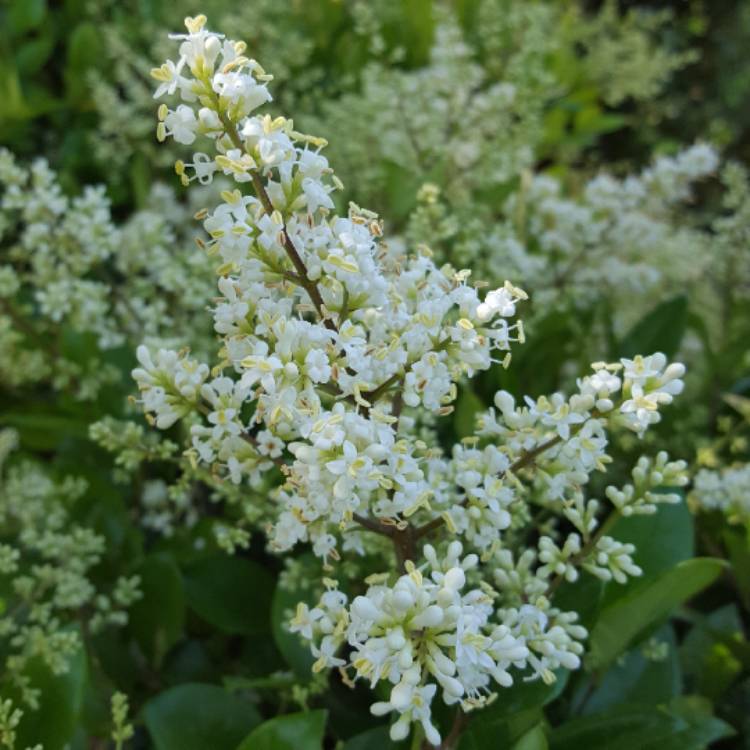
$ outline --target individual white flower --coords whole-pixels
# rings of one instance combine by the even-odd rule
[[[246,116],[259,107],[271,100],[271,96],[265,84],[259,84],[253,76],[235,71],[231,71],[227,73],[217,73],[212,80],[213,89],[222,97],[226,98],[235,116],[242,117]]]
[[[169,112],[164,119],[164,124],[166,128],[166,135],[170,135],[179,143],[190,145],[195,141],[198,122],[194,110],[187,105],[181,104],[174,110]]]
[[[173,95],[179,86],[184,80],[180,74],[185,62],[185,58],[181,58],[176,65],[172,60],[167,60],[159,69],[155,69],[152,73],[156,79],[162,81],[153,94],[153,98],[158,99],[165,95]]]
[[[477,318],[481,321],[486,321],[491,319],[494,315],[498,314],[502,317],[513,317],[515,314],[517,300],[525,298],[525,294],[521,294],[519,290],[513,287],[507,282],[505,286],[490,292],[486,296],[484,302],[478,305],[476,312]]]
[[[428,742],[435,746],[440,745],[441,737],[431,720],[431,703],[437,689],[436,685],[432,684],[422,686],[405,681],[392,689],[390,701],[386,702],[376,702],[371,707],[371,712],[377,716],[383,716],[395,710],[401,714],[398,720],[390,728],[390,738],[395,741],[406,739],[409,734],[412,723],[420,723]],[[411,672],[417,680],[419,676],[418,670]]]
[[[305,365],[308,376],[314,383],[327,383],[331,375],[331,369],[328,356],[324,350],[318,349],[311,349],[305,357]]]

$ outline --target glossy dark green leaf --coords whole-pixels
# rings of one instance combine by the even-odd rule
[[[143,718],[156,750],[233,750],[246,734],[262,720],[253,705],[215,685],[193,683],[177,686],[159,694],[148,702],[143,709]]]
[[[241,558],[221,554],[197,561],[188,568],[185,574],[185,585],[188,603],[192,609],[206,621],[227,633],[257,635],[271,632],[271,617],[270,612],[274,583],[272,575],[258,564]]]
[[[546,734],[542,725],[539,724],[526,733],[513,745],[512,750],[548,750],[549,747]]]
[[[709,558],[694,558],[680,563],[672,569],[665,572],[602,610],[590,636],[588,662],[590,667],[600,670],[606,667],[623,652],[640,635],[663,620],[680,604],[686,601],[712,583],[720,574],[724,565],[722,561]]]
[[[182,578],[176,565],[172,560],[164,556],[154,556],[143,562],[136,572],[141,578],[142,598],[131,608],[129,620],[130,628],[142,650],[153,663],[158,666],[167,652],[180,638],[183,632],[185,616],[185,598]]]
[[[728,604],[705,615],[693,613],[692,618],[694,625],[684,639],[680,647],[680,658],[686,675],[686,679],[691,689],[715,701],[719,700],[726,690],[730,688],[743,669],[750,669],[750,646],[745,639],[742,621],[737,605]]]
[[[16,34],[20,35],[32,30],[37,27],[43,22],[47,9],[47,5],[46,0],[11,0],[7,12],[7,20],[10,30]]]
[[[654,515],[636,515],[619,519],[611,531],[611,536],[624,543],[632,543],[635,547],[634,560],[643,571],[643,576],[631,578],[624,584],[609,583],[606,588],[602,606],[607,606],[631,592],[642,587],[644,582],[652,579],[681,562],[695,556],[694,535],[694,517],[684,501],[678,504],[660,506]],[[685,494],[678,490],[673,490],[679,494]]]
[[[533,708],[510,715],[505,718],[494,721],[481,721],[481,712],[477,713],[471,720],[463,732],[457,750],[486,750],[490,748],[500,748],[511,747],[544,720],[544,715],[540,708]],[[502,700],[501,692],[497,700]]]
[[[521,741],[526,735],[530,735],[528,742],[532,743],[540,740],[533,732],[543,718],[543,707],[551,703],[559,697],[564,689],[570,673],[564,669],[556,672],[557,680],[549,686],[540,680],[524,680],[522,675],[516,676],[514,684],[510,687],[499,690],[497,698],[490,706],[474,713],[462,735],[460,750],[483,750],[488,747],[512,747],[513,743]]]
[[[750,528],[740,526],[732,528],[727,528],[722,535],[732,569],[732,574],[737,583],[740,595],[746,609],[750,610]]]
[[[283,715],[265,722],[252,731],[238,746],[236,750],[322,750],[327,714],[323,709]]]
[[[570,672],[562,669],[556,672],[556,681],[549,685],[539,679],[525,680],[523,675],[516,675],[512,686],[503,689],[498,693],[498,697],[491,705],[476,713],[472,718],[472,722],[490,724],[530,709],[540,708],[550,703],[560,696],[566,685]]]
[[[399,746],[390,739],[389,726],[380,726],[368,730],[348,739],[344,744],[342,750],[394,750]]]
[[[189,682],[214,682],[221,681],[226,685],[226,679],[222,680],[222,664],[214,658],[207,648],[210,644],[197,639],[180,641],[167,655],[161,668],[160,672],[166,682],[170,684],[177,684]]]
[[[597,683],[596,688],[589,694],[579,712],[587,715],[610,709],[619,704],[634,702],[644,702],[655,704],[666,702],[679,695],[682,689],[682,675],[677,645],[673,629],[667,625],[659,630],[654,636],[655,640],[667,646],[667,652],[664,659],[647,659],[639,647],[633,648],[616,661]]]
[[[63,750],[74,735],[83,706],[88,669],[86,653],[82,647],[69,661],[67,671],[60,675],[54,675],[41,661],[34,661],[25,673],[31,683],[39,692],[39,708],[34,711],[29,710],[25,711],[18,730],[17,747],[31,747],[40,742],[46,750]]]
[[[622,339],[619,346],[619,357],[632,357],[638,354],[648,355],[657,352],[663,352],[668,358],[676,354],[682,341],[687,325],[687,297],[680,295],[657,306],[636,324]]]
[[[656,706],[647,704],[623,706],[588,717],[573,720],[564,724],[553,731],[550,743],[551,750],[596,750],[600,748],[609,750],[703,750],[709,743],[734,734],[731,727],[710,713],[710,704],[696,696],[677,700],[668,705]]]

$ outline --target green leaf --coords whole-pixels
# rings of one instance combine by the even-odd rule
[[[513,746],[512,750],[548,750],[548,741],[542,725],[538,725],[522,736]]]
[[[86,79],[86,72],[90,69],[100,65],[103,55],[101,35],[94,24],[90,22],[83,22],[74,28],[68,40],[68,49],[67,62],[65,71],[66,91],[70,99],[76,100],[84,98],[88,89],[88,83]]]
[[[565,611],[575,611],[579,616],[581,625],[589,630],[592,628],[602,607],[606,585],[603,581],[591,575],[582,575],[574,582],[564,581],[555,594],[555,605]]]
[[[750,529],[745,526],[739,526],[725,528],[722,535],[732,569],[744,606],[750,611]]]
[[[46,12],[46,0],[12,0],[7,15],[7,19],[9,27],[14,34],[21,35],[36,28],[43,22]]]
[[[54,38],[52,34],[46,33],[36,39],[33,39],[20,46],[15,56],[16,64],[20,73],[24,76],[28,76],[37,73],[48,60],[51,55],[54,48]]]
[[[130,171],[130,179],[133,191],[135,204],[137,208],[146,208],[153,180],[151,172],[151,166],[147,158],[142,154],[138,154],[131,160]]]
[[[61,443],[72,438],[88,439],[88,423],[75,418],[53,414],[35,413],[7,413],[0,415],[0,421],[4,424],[15,427],[19,432],[21,443],[27,449],[44,451],[58,449]]]
[[[215,685],[193,683],[178,686],[161,693],[147,703],[143,710],[143,718],[156,750],[233,750],[242,739],[261,719],[256,709],[245,701]]]
[[[635,547],[634,561],[644,571],[642,576],[630,579],[624,584],[609,583],[606,588],[603,604],[605,608],[624,596],[643,586],[644,582],[651,580],[683,561],[691,558],[695,555],[694,534],[694,518],[684,501],[677,504],[659,506],[657,513],[650,515],[637,515],[620,518],[612,529],[611,536],[623,543],[632,543]],[[678,494],[684,494],[679,490],[670,490]]]
[[[210,641],[203,641],[197,639],[183,640],[174,647],[166,657],[159,673],[167,684],[178,684],[190,682],[213,682],[221,680],[225,687],[229,688],[226,678],[222,680],[222,664],[215,659],[208,649],[211,645]]]
[[[68,53],[67,62],[69,69],[80,72],[90,67],[94,67],[101,62],[101,36],[95,25],[90,22],[83,22],[76,26],[70,35],[68,42]]]
[[[25,673],[33,687],[39,690],[39,709],[25,711],[18,730],[17,747],[30,747],[40,742],[46,750],[63,750],[73,737],[82,710],[87,679],[87,657],[84,648],[79,648],[78,652],[70,659],[67,672],[60,675],[53,675],[47,666],[40,661],[34,661]]]
[[[686,329],[688,308],[686,296],[680,295],[657,306],[636,324],[622,339],[619,346],[619,356],[629,358],[639,354],[648,355],[659,351],[664,353],[667,357],[672,357],[677,353]]]
[[[516,677],[512,686],[503,689],[494,703],[478,712],[473,718],[472,722],[493,723],[529,709],[541,708],[555,700],[563,691],[567,682],[570,672],[562,669],[556,672],[556,681],[550,685],[539,679],[525,680],[521,674]]]
[[[670,704],[661,706],[643,705],[619,706],[612,710],[568,722],[552,732],[550,750],[577,750],[603,748],[610,750],[694,750],[701,750],[714,741],[734,734],[734,730],[726,723],[711,715],[710,708],[706,701],[694,696],[676,700]]]
[[[575,333],[575,318],[566,313],[556,311],[531,323],[527,332],[527,344],[514,350],[512,365],[508,368],[495,368],[498,387],[506,387],[503,383],[511,379],[512,386],[506,388],[518,396],[529,394],[533,396],[556,390],[559,386],[561,373],[566,363],[580,353],[574,348],[581,337]]]
[[[164,656],[182,635],[185,617],[185,598],[182,578],[175,563],[167,557],[153,556],[145,561],[135,572],[141,577],[142,598],[130,609],[130,628],[142,650],[156,666],[160,665]]]
[[[585,701],[585,705],[579,712],[583,714],[591,714],[607,710],[621,704],[632,702],[644,702],[655,704],[668,701],[680,694],[682,687],[682,677],[678,650],[673,628],[666,626],[655,633],[655,639],[660,642],[666,642],[668,649],[667,657],[658,661],[647,659],[639,649],[631,649],[610,668],[598,683],[596,688]]]
[[[522,740],[525,736],[531,734],[530,742],[534,741],[533,731],[543,718],[542,708],[556,699],[563,692],[570,672],[561,669],[557,674],[557,680],[550,686],[540,680],[526,681],[519,675],[511,687],[502,689],[496,701],[488,707],[474,714],[462,736],[460,750],[483,750],[489,747],[505,747]]]
[[[480,721],[483,711],[478,712],[463,732],[458,746],[459,750],[487,750],[491,748],[513,747],[513,743],[520,740],[544,720],[544,715],[540,708],[534,708],[513,714],[502,720],[490,722]],[[498,697],[498,701],[502,701],[502,692]]]
[[[428,62],[434,33],[433,0],[402,0],[401,6],[404,14],[403,24],[400,29],[401,37],[401,48],[405,50],[410,63],[414,65],[424,65]]]
[[[0,100],[4,105],[0,110],[0,123],[6,123],[10,120],[24,120],[31,116],[31,110],[22,90],[19,73],[15,65],[9,64],[0,59]]]
[[[265,722],[252,731],[238,746],[236,750],[321,750],[324,736],[327,714],[326,710],[316,710],[312,711],[282,715]]]
[[[594,136],[615,131],[625,127],[628,121],[627,118],[620,115],[604,113],[599,106],[595,104],[591,104],[585,106],[575,114],[573,121],[574,131],[577,135]]]
[[[600,670],[606,667],[623,652],[640,635],[666,618],[672,610],[711,584],[720,574],[724,565],[722,561],[709,558],[697,558],[679,563],[676,567],[661,574],[654,580],[643,585],[603,610],[594,627],[589,641],[590,649],[588,660],[590,667]]]
[[[192,609],[208,622],[223,631],[229,633],[253,635],[271,633],[271,621],[270,612],[274,583],[270,572],[253,562],[237,557],[231,557],[222,554],[197,561],[186,570],[185,583],[188,602]]]
[[[399,746],[390,739],[388,726],[379,726],[368,730],[348,739],[344,744],[342,750],[389,750],[397,748]]]
[[[750,423],[750,398],[733,393],[728,393],[723,396],[723,400],[743,417],[744,420]]]
[[[423,180],[414,175],[399,164],[385,160],[382,165],[386,179],[385,189],[388,202],[390,216],[395,221],[404,220],[415,206],[417,192]]]
[[[695,624],[684,639],[680,647],[680,658],[688,681],[694,690],[714,701],[718,701],[734,682],[744,668],[750,668],[750,647],[744,637],[742,621],[736,604],[728,604],[705,615],[693,614]]]

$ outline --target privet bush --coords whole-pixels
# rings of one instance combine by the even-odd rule
[[[86,132],[87,158],[101,166],[116,202],[100,187],[73,188],[69,168],[56,175],[43,155],[31,161],[0,150],[0,422],[0,748],[243,749],[256,748],[454,748],[707,747],[743,729],[750,663],[743,625],[750,607],[747,420],[748,194],[746,170],[705,140],[692,141],[634,165],[608,162],[600,137],[640,119],[655,128],[669,110],[662,96],[673,74],[697,59],[685,44],[662,45],[673,18],[667,13],[620,12],[609,2],[594,14],[563,3],[321,3],[308,8],[277,2],[217,13],[223,31],[251,29],[250,45],[207,30],[205,15],[186,19],[186,34],[170,35],[169,59],[145,77],[153,51],[167,50],[154,19],[143,25],[92,4],[113,65],[65,73],[77,102],[89,92],[97,126]],[[11,33],[47,35],[35,12],[13,9]],[[149,176],[174,159],[180,186],[150,185]],[[279,65],[276,81],[250,54]]]
[[[259,486],[275,463],[283,478],[278,488],[268,489],[272,506],[265,514],[272,548],[283,552],[304,541],[328,563],[341,555],[394,550],[390,570],[362,570],[364,593],[350,600],[330,576],[318,606],[300,603],[291,628],[313,643],[314,671],[338,667],[346,678],[391,683],[389,697],[370,706],[375,715],[395,713],[390,738],[405,739],[416,722],[432,745],[442,742],[429,708],[439,687],[444,702],[466,711],[497,698],[496,687],[513,685],[513,672],[553,683],[556,668],[577,669],[585,635],[578,613],[554,607],[553,594],[563,580],[576,581],[580,568],[607,581],[641,573],[631,557],[635,550],[607,534],[618,514],[654,513],[658,502],[679,502],[679,496],[652,494],[653,487],[684,485],[684,462],[642,460],[635,471],[636,485],[605,490],[614,508],[605,522],[599,519],[602,502],[583,493],[591,473],[606,468],[607,431],[621,426],[642,434],[681,390],[684,367],[658,354],[612,364],[597,363],[568,400],[558,393],[517,406],[509,392],[497,391],[494,408],[478,417],[476,432],[444,453],[424,425],[421,410],[440,417],[452,413],[459,380],[496,364],[509,366],[511,343],[524,341],[521,322],[509,323],[526,294],[509,283],[482,296],[470,282],[471,271],[436,266],[427,252],[409,254],[387,247],[378,216],[351,204],[347,218],[336,215],[330,195],[340,184],[321,152],[322,140],[296,132],[287,118],[252,114],[270,99],[265,70],[244,55],[246,46],[205,30],[205,17],[188,19],[179,57],[154,70],[158,96],[180,94],[175,110],[161,104],[157,134],[188,145],[205,135],[212,149],[176,166],[185,184],[221,171],[252,191],[226,190],[218,207],[202,212],[222,296],[214,311],[214,329],[223,336],[219,360],[213,367],[176,351],[139,349],[140,366],[134,372],[146,411],[161,429],[191,416],[191,456],[234,481]],[[528,527],[539,512],[568,520],[573,530],[564,538],[544,535],[527,547]]]

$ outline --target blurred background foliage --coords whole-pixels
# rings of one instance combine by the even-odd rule
[[[538,162],[566,160],[612,162],[645,157],[703,137],[719,145],[729,157],[748,157],[750,78],[744,58],[750,32],[750,4],[744,0],[715,3],[698,0],[611,2],[588,0],[582,5],[569,0],[555,0],[556,34],[572,36],[574,44],[560,44],[547,61],[548,71],[560,82],[555,99],[545,103],[545,147],[538,151]],[[152,158],[151,112],[143,109],[145,95],[149,92],[148,69],[162,29],[177,27],[189,4],[136,0],[31,0],[5,1],[0,32],[0,140],[20,156],[45,152],[68,188],[105,180],[117,206],[141,202],[164,160]],[[248,40],[253,53],[276,75],[275,93],[280,111],[293,102],[298,119],[320,114],[323,103],[358,87],[364,68],[376,58],[402,69],[415,69],[427,63],[435,29],[435,13],[431,0],[375,0],[371,3],[340,0],[259,0],[236,7],[221,0],[206,0],[204,11]],[[482,0],[452,0],[458,17],[467,35],[476,34]],[[101,99],[102,83],[109,84],[108,94],[124,104],[115,112],[106,110],[113,101]],[[113,155],[99,143],[103,126],[112,140]],[[669,49],[674,70],[656,55],[661,48]],[[110,156],[128,164],[124,171],[111,169]],[[617,91],[629,82],[642,88],[638,92]],[[372,18],[377,17],[377,44],[373,44]],[[633,33],[635,29],[651,32],[646,36]]]

